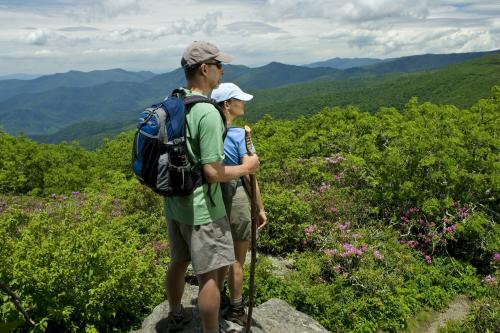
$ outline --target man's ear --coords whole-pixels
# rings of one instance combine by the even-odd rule
[[[229,109],[230,105],[230,100],[225,100],[224,103],[224,107],[225,109]]]
[[[206,64],[202,63],[199,67],[198,69],[201,75],[203,76],[207,76],[208,72],[208,66]]]

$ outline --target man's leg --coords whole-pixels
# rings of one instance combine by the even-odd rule
[[[197,273],[199,285],[198,306],[204,329],[205,332],[217,332],[219,328],[219,321],[218,321],[220,301],[220,288],[221,280],[227,270],[227,267],[234,262],[234,251],[230,228],[226,217],[225,217],[210,223],[194,227],[191,239],[191,256],[194,271]]]
[[[181,231],[181,227],[185,229],[187,226],[180,226],[178,222],[169,219],[167,224],[171,259],[166,276],[166,289],[170,312],[168,318],[168,328],[169,332],[176,332],[182,330],[182,327],[190,321],[192,316],[191,312],[183,309],[181,301],[184,290],[186,271],[190,260],[189,245],[184,238]]]
[[[242,296],[243,280],[243,268],[245,261],[246,254],[248,250],[249,246],[249,241],[234,241],[234,246],[236,261],[229,269],[229,276],[228,281],[231,298],[232,302],[239,300],[241,300]]]
[[[198,276],[199,285],[198,306],[203,325],[204,332],[218,332],[219,328],[219,323],[218,319],[219,315],[220,295],[219,282],[219,278],[227,268],[223,267],[203,274]]]
[[[167,273],[166,284],[167,296],[170,308],[173,313],[178,313],[181,309],[181,299],[183,294],[185,282],[185,276],[189,262],[170,262]]]

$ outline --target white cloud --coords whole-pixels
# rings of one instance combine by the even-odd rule
[[[262,65],[274,61],[302,64],[335,57],[394,57],[431,52],[440,53],[480,51],[500,48],[500,2],[485,0],[298,0],[248,0],[244,1],[218,0],[186,0],[181,3],[168,0],[8,0],[0,2],[0,75],[32,69],[35,73],[66,69],[86,69],[112,67],[133,67],[138,69],[177,68],[182,49],[193,40],[207,40],[216,44],[224,51],[236,56],[236,62],[250,66]],[[12,54],[25,55],[17,58]]]
[[[82,43],[90,43],[90,38],[86,37],[82,37],[71,35],[67,35],[48,29],[44,29],[38,28],[32,31],[31,31],[23,36],[22,39],[26,43],[38,46],[44,46],[53,44],[58,45],[75,46]]]
[[[96,0],[92,1],[89,1],[79,5],[74,8],[69,7],[67,9],[70,14],[75,17],[81,18],[89,22],[102,20],[117,17],[121,15],[132,14],[137,13],[142,11],[141,1],[137,0]]]
[[[411,18],[424,19],[428,14],[428,0],[415,1],[413,0],[402,0],[398,1],[388,0],[352,0],[348,1],[336,0],[303,0],[299,1],[291,0],[268,0],[266,4],[262,7],[262,15],[270,19],[278,21],[284,18],[290,19],[299,18],[319,18],[339,21],[362,21],[381,20],[385,18]]]
[[[48,30],[44,29],[37,29],[25,35],[25,41],[30,44],[37,45],[42,46],[40,45],[45,45],[48,43],[49,39],[53,38],[53,34]]]
[[[280,33],[285,31],[275,26],[270,25],[266,23],[254,21],[236,21],[238,22],[233,22],[224,26],[225,30],[230,34],[235,34],[245,36],[274,33]]]
[[[130,42],[147,39],[151,40],[155,40],[161,37],[168,35],[169,31],[166,27],[161,27],[153,31],[143,29],[131,28],[127,28],[110,32],[110,34],[102,38],[109,41],[121,43]]]
[[[200,32],[204,33],[210,36],[215,32],[218,27],[219,20],[222,16],[221,12],[215,12],[211,13],[206,13],[205,17],[193,19],[183,19],[175,21],[172,25],[173,32],[179,34],[187,35],[190,34],[194,34]]]

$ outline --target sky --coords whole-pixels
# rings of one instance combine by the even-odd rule
[[[129,70],[149,70],[160,73],[179,68],[182,50],[194,40],[205,40],[216,44],[222,51],[236,57],[234,63],[252,67],[261,66],[273,61],[300,65],[337,57],[346,58],[388,58],[428,53],[444,53],[500,50],[500,0],[395,0],[251,0],[241,1],[219,0],[186,0],[182,1],[160,0],[0,0],[0,75],[18,73],[45,74],[75,70],[87,71],[101,69],[121,68]]]

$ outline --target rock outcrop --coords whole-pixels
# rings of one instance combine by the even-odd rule
[[[271,299],[255,308],[253,312],[252,329],[252,333],[327,333],[328,331],[312,318],[296,310],[282,300],[276,299]],[[169,308],[168,302],[166,301],[155,307],[153,311],[144,321],[141,329],[131,332],[134,333],[158,333],[167,332],[167,328],[165,320],[168,314]],[[201,333],[201,321],[196,304],[197,299],[198,287],[192,285],[186,284],[184,295],[182,301],[184,307],[192,309],[193,314],[193,318],[189,325],[182,331],[186,333]],[[236,324],[226,321],[222,323],[226,327],[236,330],[236,332],[244,332],[244,328]]]

